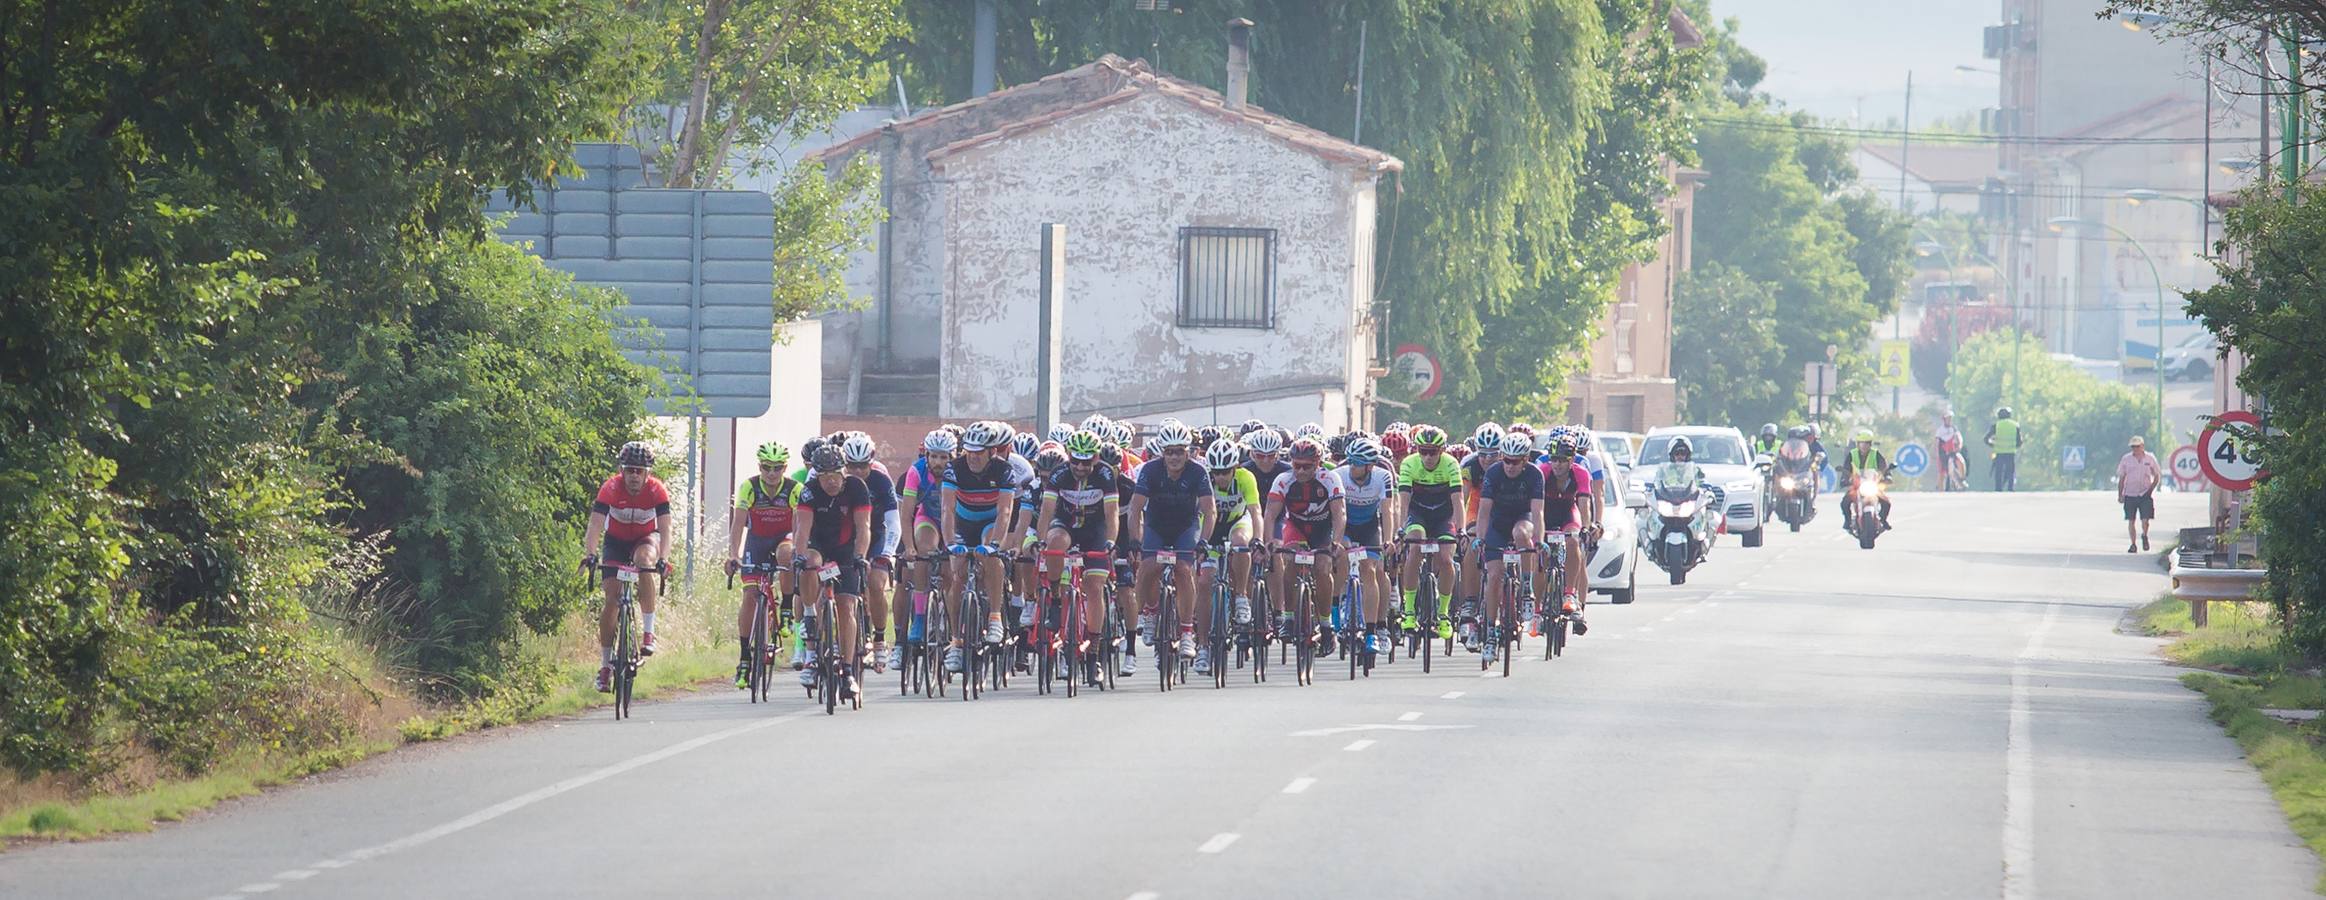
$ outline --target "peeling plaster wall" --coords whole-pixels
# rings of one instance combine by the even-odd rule
[[[1038,225],[1065,223],[1068,267],[1062,405],[1075,418],[1093,411],[1144,415],[1146,409],[1206,406],[1212,393],[1359,396],[1371,348],[1356,332],[1373,228],[1371,178],[1160,96],[1146,96],[942,158],[938,167],[946,233],[935,245],[946,292],[942,416],[1024,418],[1032,414],[1039,269]],[[1276,228],[1274,329],[1178,328],[1179,228],[1197,225]]]

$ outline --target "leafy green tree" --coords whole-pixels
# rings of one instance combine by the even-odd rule
[[[1683,386],[1682,405],[1691,421],[1745,423],[1786,420],[1800,405],[1800,379],[1780,380],[1767,377],[1771,361],[1785,356],[1778,332],[1778,298],[1773,285],[1718,262],[1708,262],[1683,275],[1676,286],[1673,311],[1675,355],[1673,361],[1674,378]]]
[[[2105,490],[2114,473],[2111,454],[2132,436],[2154,429],[2153,399],[2136,387],[2103,381],[2047,354],[2033,335],[2009,329],[1984,333],[1967,341],[1955,357],[1945,390],[1954,401],[1958,425],[1967,436],[1966,456],[1974,486],[1987,486],[1987,467],[1980,438],[1994,424],[1994,410],[2003,405],[2013,371],[2015,338],[2020,389],[2014,410],[2025,440],[2016,475],[2020,489],[2051,490]],[[2058,466],[2062,447],[2085,446],[2088,466],[2082,473],[2065,472]],[[2172,443],[2161,439],[2150,446],[2153,452],[2170,453]]]

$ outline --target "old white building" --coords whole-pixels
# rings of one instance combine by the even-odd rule
[[[869,288],[868,309],[826,320],[826,382],[851,385],[839,400],[854,413],[1030,419],[1034,406],[1040,224],[1064,224],[1067,268],[1061,405],[1070,419],[1096,412],[1148,420],[1173,413],[1198,422],[1261,415],[1282,422],[1356,423],[1371,404],[1374,335],[1371,317],[1377,183],[1402,167],[1396,158],[1316,131],[1244,103],[1241,64],[1231,56],[1227,96],[1111,55],[1047,78],[890,123],[816,154],[833,171],[864,154],[880,168],[889,219],[855,278]]]

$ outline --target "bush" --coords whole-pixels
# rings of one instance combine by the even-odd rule
[[[2016,474],[2020,490],[2082,490],[2111,488],[2115,458],[2131,435],[2151,434],[2156,427],[2153,399],[2133,387],[2104,382],[2048,355],[2035,338],[2022,332],[2006,331],[1983,334],[1964,345],[1947,382],[1947,393],[1954,401],[1958,425],[1966,436],[1966,454],[1974,487],[1990,487],[1982,437],[1994,421],[1993,413],[1999,406],[2012,406],[2024,439]],[[2067,473],[2059,467],[2061,447],[2082,445],[2086,450],[2086,468],[2080,473]],[[2169,437],[2152,435],[2151,451],[2162,456],[2170,453],[2174,445]],[[2016,402],[2010,399],[2015,337],[2018,345]]]

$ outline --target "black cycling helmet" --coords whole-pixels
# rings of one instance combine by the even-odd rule
[[[844,458],[839,448],[831,446],[828,443],[817,448],[810,458],[812,468],[818,475],[839,471],[844,466]]]
[[[803,443],[799,454],[800,458],[809,462],[812,468],[820,450],[831,445],[825,437],[812,437]]]
[[[2001,407],[1996,410],[1996,418],[2001,419],[2011,419],[2013,414],[2011,408],[2007,407]]]
[[[1239,439],[1269,427],[1263,420],[1252,418],[1244,421],[1237,429],[1236,434]]]
[[[651,468],[654,463],[654,454],[652,448],[644,442],[632,441],[624,444],[619,450],[617,456],[619,466],[627,467],[640,467]]]
[[[1067,461],[1067,453],[1060,447],[1050,447],[1039,450],[1033,461],[1033,465],[1038,473],[1046,475],[1061,466],[1065,465]]]
[[[1326,448],[1332,459],[1337,462],[1345,458],[1351,438],[1350,434],[1340,434],[1328,438],[1326,442]]]
[[[1112,442],[1106,442],[1098,452],[1098,459],[1104,464],[1110,467],[1119,468],[1124,460],[1119,446]]]

